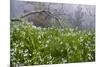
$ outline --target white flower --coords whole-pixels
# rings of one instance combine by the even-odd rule
[[[36,28],[36,26],[32,25],[33,28]]]
[[[60,51],[63,52],[63,50]]]
[[[77,50],[77,46],[74,46],[74,49]]]
[[[15,47],[16,48],[20,45],[16,44]]]
[[[19,31],[21,29],[18,28],[15,30]]]
[[[71,32],[75,31],[73,30],[75,29],[70,29]]]
[[[41,36],[39,34],[38,39],[41,39]]]
[[[91,35],[93,33],[89,32],[88,35]]]
[[[66,61],[63,57],[62,60],[62,62],[65,63],[67,62],[67,59]]]
[[[24,47],[23,43],[22,45],[21,43],[21,47]]]
[[[17,48],[15,48],[14,51],[15,53],[17,50]]]
[[[46,41],[47,45],[50,41],[50,39]]]
[[[23,54],[23,50],[19,50],[20,55],[22,52]]]
[[[53,38],[56,40],[60,40],[60,38],[58,37]]]
[[[52,56],[50,54],[49,58],[52,59]]]
[[[40,40],[39,43],[42,43]]]
[[[67,48],[67,51],[71,50],[69,49],[71,48]]]
[[[45,47],[48,47],[48,44],[46,44]]]
[[[89,60],[91,60],[91,57],[88,57]]]
[[[83,37],[80,37],[80,42],[83,42],[84,38],[83,40]]]
[[[22,35],[25,35],[27,33],[23,32],[22,31]]]
[[[28,49],[26,49],[25,52],[26,54],[28,51]]]
[[[69,43],[65,43],[66,47],[69,47]]]
[[[14,54],[14,52],[11,52],[12,57]]]
[[[52,64],[52,61],[50,61],[50,64]]]
[[[14,43],[12,44],[15,46],[18,44]]]
[[[88,56],[91,56],[91,54],[88,54]]]
[[[43,30],[46,30],[46,28],[43,28]]]
[[[13,49],[10,50],[11,52],[15,50]]]
[[[61,29],[61,31],[64,31],[64,29]]]
[[[27,52],[26,54],[25,52],[24,56],[28,56]]]
[[[41,27],[37,27],[36,26],[37,30],[41,30]]]
[[[81,33],[81,31],[78,31],[78,33]]]
[[[29,54],[29,56],[32,56],[32,54]]]
[[[67,36],[70,36],[71,34],[72,33],[67,33]]]
[[[31,62],[33,60],[27,60],[27,62]]]
[[[63,44],[63,42],[60,42],[60,44]]]

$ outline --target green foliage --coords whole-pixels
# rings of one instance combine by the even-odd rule
[[[26,22],[21,22],[17,21],[15,22],[11,22],[10,40],[10,44],[11,60],[11,65],[30,65],[47,64],[52,64],[65,63],[82,62],[95,61],[95,34],[94,32],[86,31],[79,31],[76,29],[67,29],[49,28],[42,28],[33,26],[33,25]]]

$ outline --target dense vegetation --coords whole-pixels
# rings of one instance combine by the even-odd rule
[[[29,65],[46,64],[50,64],[67,63],[80,62],[95,61],[95,33],[90,31],[80,31],[76,29],[70,29],[64,28],[66,29],[61,29],[53,27],[49,28],[42,28],[33,26],[33,25],[26,22],[21,22],[17,21],[15,22],[11,22],[10,35],[11,41],[10,39],[11,57],[11,65],[17,65],[15,64],[22,65]]]

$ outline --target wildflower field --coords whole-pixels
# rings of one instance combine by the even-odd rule
[[[11,65],[32,65],[49,64],[58,64],[78,62],[84,62],[95,61],[95,32],[91,31],[82,31],[75,29],[66,28],[62,29],[56,28],[55,27],[47,28],[36,27],[31,24],[26,22],[21,22],[17,21],[15,22],[11,22],[10,27],[10,59]]]

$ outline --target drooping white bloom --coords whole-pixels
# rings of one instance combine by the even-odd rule
[[[48,44],[46,44],[45,47],[48,47]]]
[[[26,49],[25,52],[26,54],[28,51],[28,49]]]
[[[41,27],[37,27],[38,30],[41,30]]]
[[[63,50],[60,51],[63,52]]]
[[[39,43],[42,43],[40,40]]]
[[[40,35],[36,38],[41,39],[41,36]]]
[[[73,30],[75,29],[70,29],[71,32],[75,31]]]
[[[15,29],[18,31],[21,29],[17,28]]]
[[[66,61],[63,57],[62,60],[62,62],[65,63],[67,62],[67,59]]]
[[[62,40],[60,43],[61,44],[63,44]]]
[[[26,54],[25,52],[24,56],[28,56],[27,52]]]
[[[46,41],[47,45],[50,41],[50,39]]]
[[[35,28],[37,27],[33,25],[32,27]]]
[[[19,54],[23,53],[23,50],[19,50]]]

